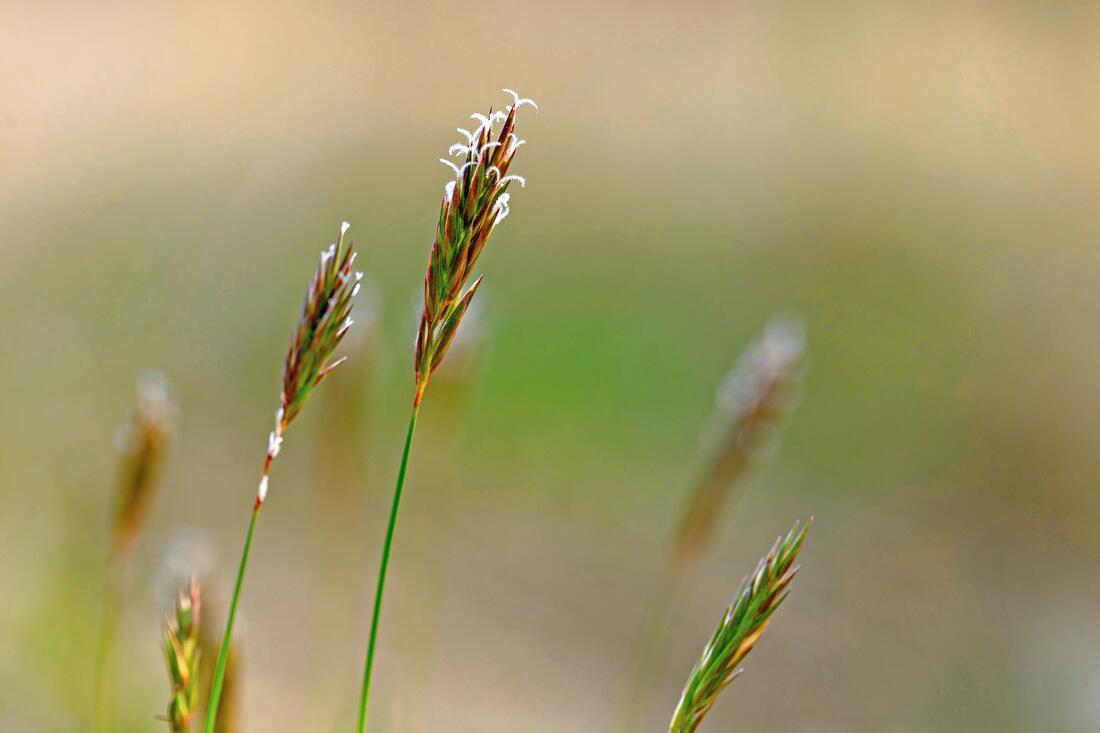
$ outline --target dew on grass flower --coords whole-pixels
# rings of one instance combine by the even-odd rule
[[[361,288],[362,273],[354,271],[356,255],[354,243],[346,236],[350,225],[345,221],[340,227],[337,241],[321,252],[319,265],[308,286],[299,320],[292,333],[283,368],[279,406],[275,415],[275,425],[268,438],[267,447],[226,624],[212,683],[205,725],[205,733],[214,733],[229,658],[233,627],[258,515],[267,498],[271,465],[280,453],[286,431],[300,413],[318,385],[344,361],[344,357],[333,360],[333,354],[353,323],[350,316],[354,298]]]
[[[706,467],[701,479],[693,488],[688,508],[679,525],[675,539],[674,553],[679,564],[691,563],[710,542],[722,509],[729,501],[735,485],[754,458],[766,450],[775,438],[776,428],[794,406],[805,363],[805,329],[801,320],[790,315],[778,317],[769,323],[762,336],[745,350],[718,389],[713,413],[705,433]]]
[[[754,572],[742,581],[733,602],[728,608],[689,676],[669,727],[670,733],[693,733],[714,705],[719,695],[741,672],[739,666],[764,633],[775,611],[788,595],[788,586],[799,569],[794,564],[813,519],[803,527],[796,524],[785,537],[778,538],[767,555],[761,559]]]
[[[172,733],[188,733],[199,696],[200,666],[203,656],[200,641],[200,590],[197,578],[192,579],[186,590],[179,593],[172,615],[167,618],[162,639],[162,647],[167,667],[171,689],[171,697],[167,710],[167,722]]]

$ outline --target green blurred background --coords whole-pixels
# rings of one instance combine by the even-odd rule
[[[0,379],[6,385],[0,428],[0,730],[11,733],[88,731],[117,456],[112,442],[144,369],[162,370],[180,407],[175,446],[139,548],[118,657],[125,731],[160,731],[168,684],[158,650],[166,556],[183,542],[211,566],[210,605],[224,607],[278,394],[281,359],[317,254],[348,218],[376,297],[363,303],[353,358],[293,427],[275,471],[242,602],[243,712],[248,732],[351,729],[377,557],[410,397],[415,306],[447,170],[437,162],[472,112],[507,103],[506,85],[536,98],[542,110],[521,119],[524,146],[514,168],[529,179],[483,260],[482,349],[428,394],[392,566],[372,719],[386,731],[606,731],[698,457],[699,434],[723,374],[774,313],[795,310],[807,320],[810,364],[803,397],[773,458],[754,470],[678,617],[649,730],[662,730],[684,678],[740,579],[794,518],[817,517],[791,600],[703,729],[753,731],[1090,731],[1100,719],[1100,496],[1098,321],[1100,314],[1100,7],[1087,3],[560,2],[551,4],[5,3],[0,7]]]

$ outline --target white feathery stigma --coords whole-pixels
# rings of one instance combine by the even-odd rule
[[[268,491],[268,477],[266,474],[261,477],[258,487],[257,494],[258,500],[261,504],[266,500],[266,496]]]
[[[511,89],[502,89],[502,91],[512,96],[513,98],[513,103],[512,107],[517,109],[526,104],[532,106],[537,112],[539,108],[536,102],[530,98],[521,98],[518,93]]]
[[[519,182],[522,188],[526,188],[526,181],[524,177],[519,175],[511,174],[502,178],[497,182],[497,186],[502,186],[511,180],[515,180]]]
[[[341,236],[344,236],[350,228],[350,223],[344,220],[341,225],[340,230]]]
[[[503,221],[510,214],[510,194],[505,193],[501,194],[494,205],[494,211],[496,211],[496,215],[493,226],[495,226]]]
[[[457,177],[461,177],[466,169],[467,168],[472,166],[476,167],[478,165],[478,161],[474,160],[465,162],[461,167],[446,159],[441,158],[439,161],[453,169]]]

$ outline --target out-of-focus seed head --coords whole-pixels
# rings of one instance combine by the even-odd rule
[[[752,452],[766,444],[774,426],[793,408],[805,363],[805,325],[799,317],[788,314],[772,319],[758,339],[744,351],[719,387],[709,434],[712,450],[720,451],[734,449]]]
[[[116,496],[114,535],[116,548],[122,551],[128,550],[136,539],[144,518],[170,443],[176,410],[169,396],[169,389],[166,379],[158,372],[148,372],[139,379],[137,385],[137,401],[117,438],[117,445],[121,458],[120,476]]]
[[[417,389],[415,401],[419,402],[432,374],[442,361],[481,281],[480,276],[468,286],[475,264],[496,227],[508,216],[510,209],[509,188],[514,182],[525,188],[526,179],[508,172],[518,149],[524,142],[515,133],[517,113],[524,106],[538,107],[531,99],[522,98],[511,90],[505,90],[514,100],[503,110],[470,116],[478,125],[472,130],[458,129],[464,139],[450,148],[448,154],[458,160],[440,159],[455,173],[455,178],[446,184],[425,280],[424,305],[417,333],[414,362]]]
[[[321,253],[319,266],[312,279],[304,300],[301,316],[292,336],[284,364],[281,403],[275,433],[270,441],[269,452],[276,452],[283,433],[299,414],[314,389],[344,359],[330,360],[335,350],[353,323],[350,317],[354,296],[359,292],[362,273],[354,270],[356,255],[354,242],[346,237],[349,226],[346,222],[341,225],[337,241]]]
[[[805,366],[805,328],[801,319],[790,314],[772,319],[762,335],[743,352],[718,389],[714,409],[704,435],[705,470],[693,489],[688,508],[678,528],[675,543],[675,557],[680,564],[691,563],[710,542],[722,510],[728,503],[736,485],[754,459],[775,443],[778,424],[787,416],[797,399]]]
[[[171,690],[171,699],[168,706],[167,721],[172,733],[185,733],[190,730],[190,723],[199,698],[199,668],[202,655],[199,640],[200,616],[201,605],[199,584],[197,578],[192,578],[189,587],[179,594],[173,614],[168,617],[164,631],[162,645],[168,671]]]

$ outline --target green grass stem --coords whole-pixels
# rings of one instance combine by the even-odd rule
[[[395,488],[385,536],[376,587],[359,708],[357,731],[362,733],[366,731],[369,696],[384,590],[398,513],[407,471],[412,442],[419,410],[420,391],[412,409]]]
[[[218,711],[230,653],[232,633],[254,534],[262,502],[257,501],[254,505],[245,541],[223,636],[219,649],[218,658],[210,688],[208,705],[204,725],[204,733],[214,733],[217,721]]]

